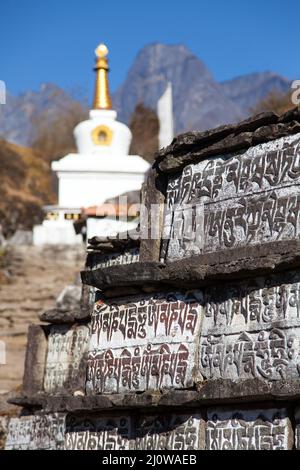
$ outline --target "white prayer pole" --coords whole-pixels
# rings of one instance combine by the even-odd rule
[[[173,110],[172,90],[172,86],[171,82],[168,82],[167,87],[165,91],[158,101],[157,106],[157,113],[159,121],[160,128],[159,133],[159,149],[167,146],[172,142],[174,135]]]

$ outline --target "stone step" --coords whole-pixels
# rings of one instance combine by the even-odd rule
[[[31,311],[29,310],[37,311],[41,309],[41,304],[37,302],[36,303],[30,302],[25,302],[22,304],[10,304],[0,305],[0,315],[5,313],[14,311],[18,310],[22,310]]]
[[[4,369],[0,366],[0,390],[8,390],[21,384],[25,357],[28,325],[32,323],[40,323],[38,316],[45,311],[54,307],[56,298],[65,286],[74,282],[79,272],[83,267],[85,255],[83,250],[81,260],[74,250],[42,249],[35,247],[15,247],[12,251],[12,261],[8,268],[10,275],[8,283],[0,285],[0,340],[6,341],[10,365]]]

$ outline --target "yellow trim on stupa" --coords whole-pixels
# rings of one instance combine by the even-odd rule
[[[94,128],[91,135],[92,137],[93,143],[96,145],[104,145],[108,146],[111,145],[113,134],[112,130],[107,126],[105,125],[101,125]]]
[[[112,104],[110,95],[109,91],[108,74],[109,69],[108,65],[108,61],[106,57],[109,52],[105,44],[101,44],[95,49],[96,59],[96,64],[94,69],[96,73],[95,91],[94,96],[93,109],[112,109]]]

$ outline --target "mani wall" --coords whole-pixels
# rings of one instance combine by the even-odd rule
[[[281,116],[265,113],[235,125],[224,126],[210,131],[186,133],[175,138],[171,145],[159,152],[143,191],[144,202],[148,210],[148,231],[154,230],[157,236],[142,240],[93,238],[90,242],[85,269],[81,274],[83,283],[81,303],[70,311],[52,310],[41,315],[44,325],[32,325],[29,330],[23,390],[12,402],[23,408],[20,417],[11,419],[6,444],[6,449],[172,449],[177,450],[200,449],[291,449],[300,447],[300,213],[300,109],[295,109]]]

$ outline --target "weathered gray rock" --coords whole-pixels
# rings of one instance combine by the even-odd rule
[[[55,324],[70,324],[78,322],[85,321],[89,320],[90,316],[90,311],[82,307],[78,306],[77,308],[73,308],[69,310],[61,310],[56,308],[48,310],[40,315],[40,320],[44,322]]]
[[[87,322],[90,318],[91,313],[93,309],[94,303],[96,301],[97,291],[94,287],[83,285],[79,286],[75,285],[71,285],[64,289],[60,295],[61,301],[57,304],[55,308],[43,312],[40,316],[41,321],[53,324],[70,324],[80,322]]]
[[[67,311],[73,308],[76,308],[80,304],[81,298],[82,289],[80,285],[67,285],[61,292],[57,298],[56,303],[57,309],[61,310],[62,311]]]
[[[134,248],[139,248],[140,240],[136,231],[137,230],[128,230],[130,231],[120,233],[113,237],[108,236],[102,237],[95,236],[88,240],[88,245],[87,250],[92,252],[95,251],[104,254],[108,254],[112,252],[120,252]]]

